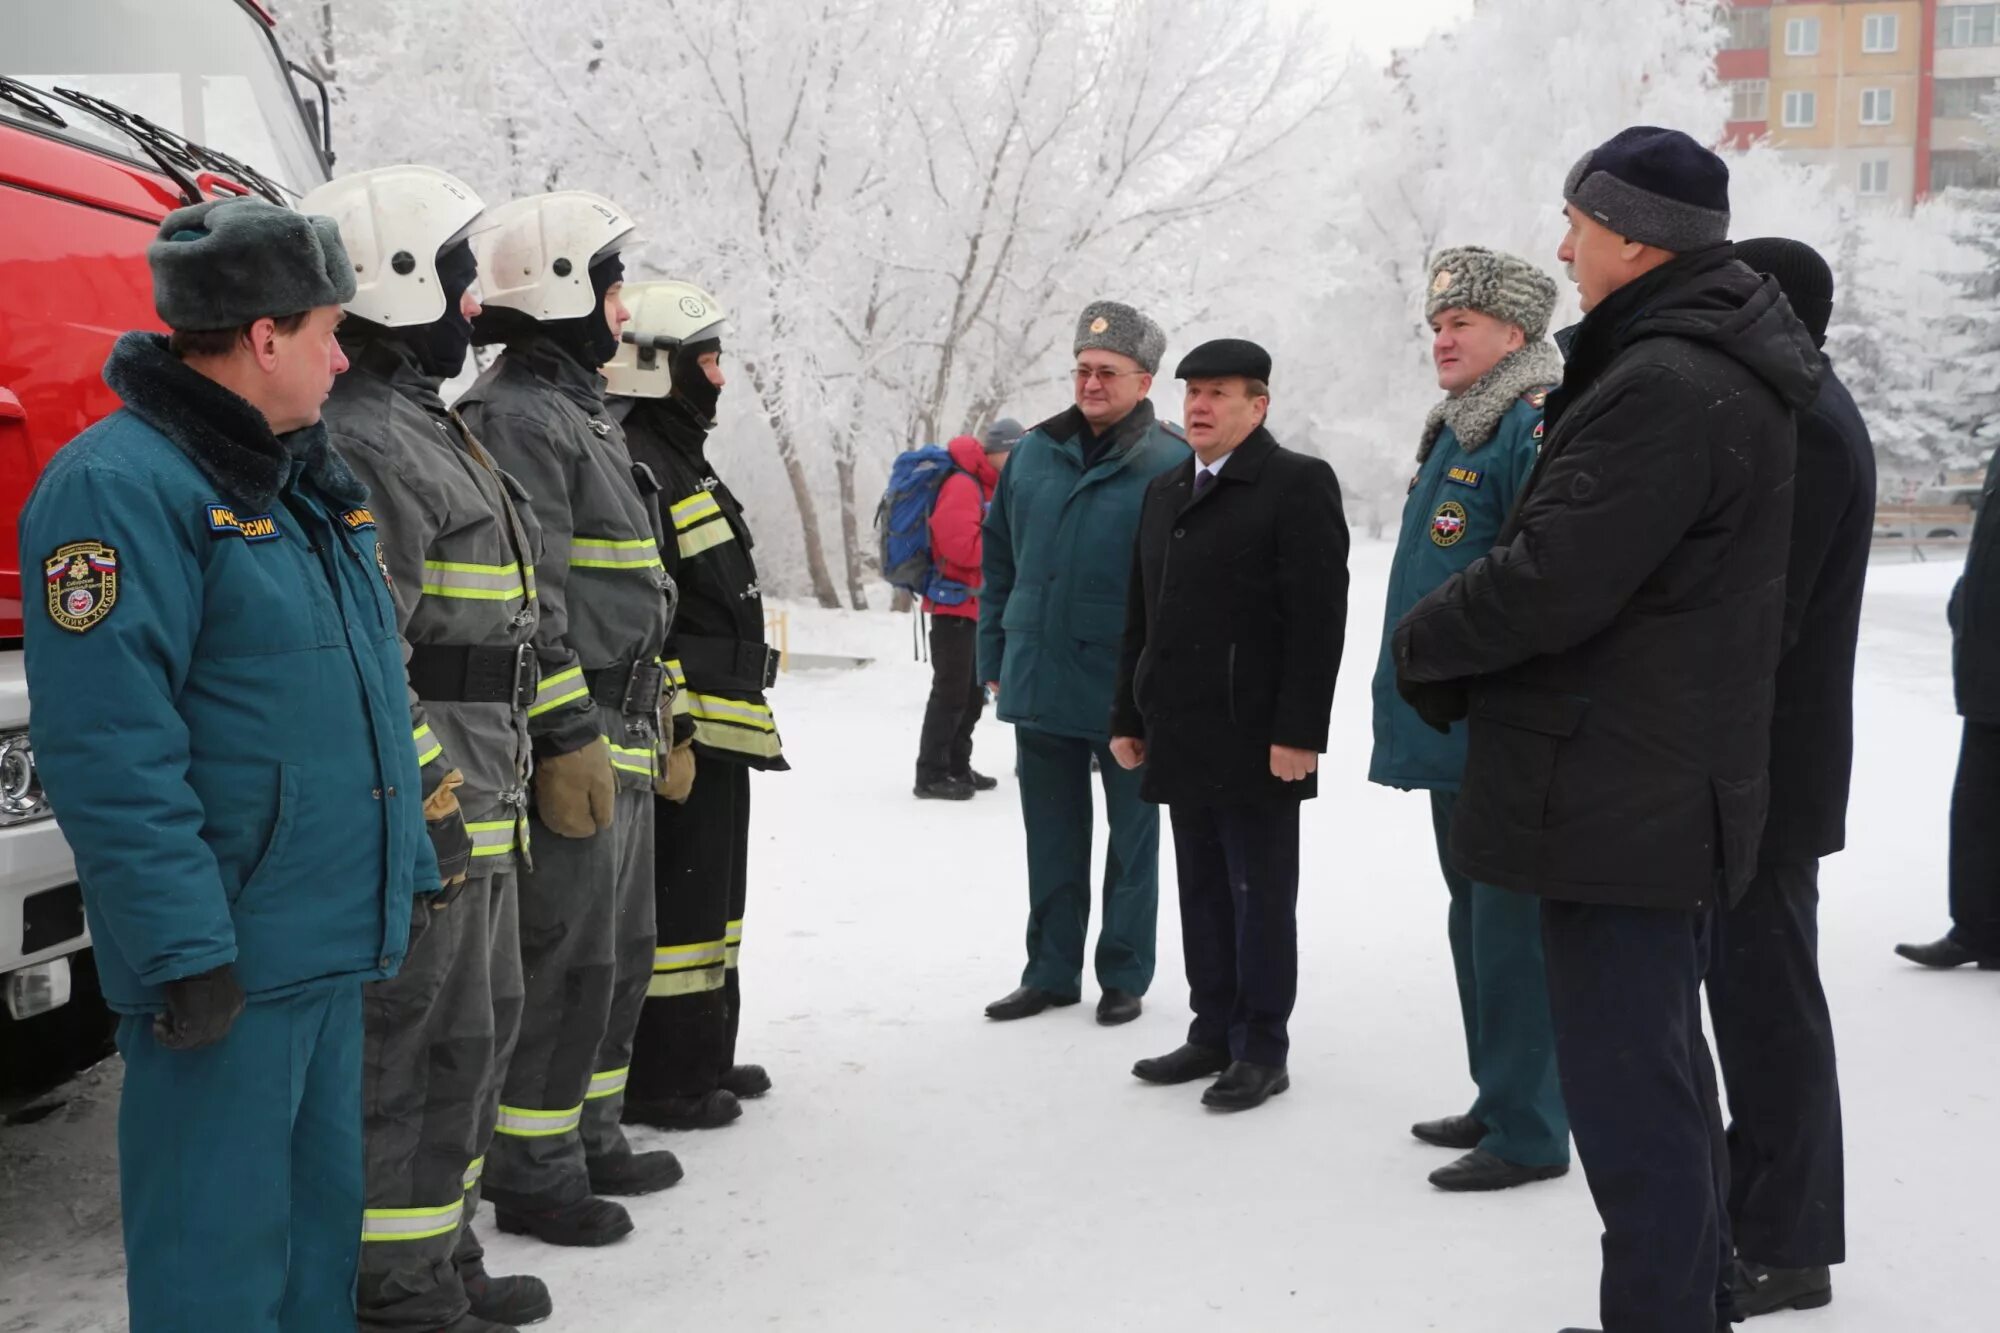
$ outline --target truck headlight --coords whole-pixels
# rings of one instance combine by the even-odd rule
[[[0,826],[9,826],[49,817],[51,811],[38,778],[28,734],[25,730],[0,733]]]

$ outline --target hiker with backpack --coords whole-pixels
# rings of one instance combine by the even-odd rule
[[[969,800],[977,792],[995,789],[997,781],[970,768],[974,730],[984,708],[985,688],[977,677],[976,658],[983,521],[1011,448],[1024,432],[1018,422],[1006,417],[989,425],[982,440],[960,435],[946,447],[952,467],[937,481],[927,529],[934,573],[923,598],[922,610],[928,617],[932,680],[920,740],[914,794],[918,799]]]

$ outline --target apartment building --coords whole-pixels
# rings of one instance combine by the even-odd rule
[[[2000,171],[1977,147],[1979,128],[1973,118],[1984,98],[2000,90],[2000,3],[1961,4],[1932,0],[1732,0],[1718,72],[1731,94],[1730,139],[1743,143],[1766,134],[1776,146],[1800,159],[1829,166],[1843,185],[1864,200],[1903,211],[1935,191],[1957,186],[2000,187]]]

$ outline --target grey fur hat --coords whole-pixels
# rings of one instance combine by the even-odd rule
[[[1480,247],[1458,247],[1439,252],[1430,265],[1425,311],[1427,321],[1446,309],[1472,309],[1522,328],[1530,344],[1546,337],[1559,294],[1555,281],[1528,260]]]
[[[1132,307],[1118,302],[1099,300],[1086,306],[1079,318],[1073,353],[1079,354],[1087,350],[1105,350],[1131,357],[1149,374],[1156,373],[1163,358],[1166,345],[1165,335],[1156,323]]]
[[[193,332],[234,329],[267,317],[278,318],[348,302],[356,293],[356,278],[334,219],[304,214],[256,198],[227,198],[178,209],[166,217],[148,251],[157,313],[170,329]]]

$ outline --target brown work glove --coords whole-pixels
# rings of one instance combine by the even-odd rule
[[[696,762],[691,739],[672,746],[665,757],[661,773],[655,784],[656,794],[675,803],[685,803],[689,797],[696,774]]]
[[[429,835],[439,864],[441,888],[452,888],[468,880],[472,848],[472,843],[456,793],[465,781],[459,770],[450,770],[424,803],[423,810]],[[433,907],[442,906],[448,899],[440,892]]]
[[[573,838],[588,838],[612,826],[616,797],[616,778],[607,741],[600,736],[576,751],[539,758],[534,775],[534,793],[537,812],[545,825],[557,835]]]

